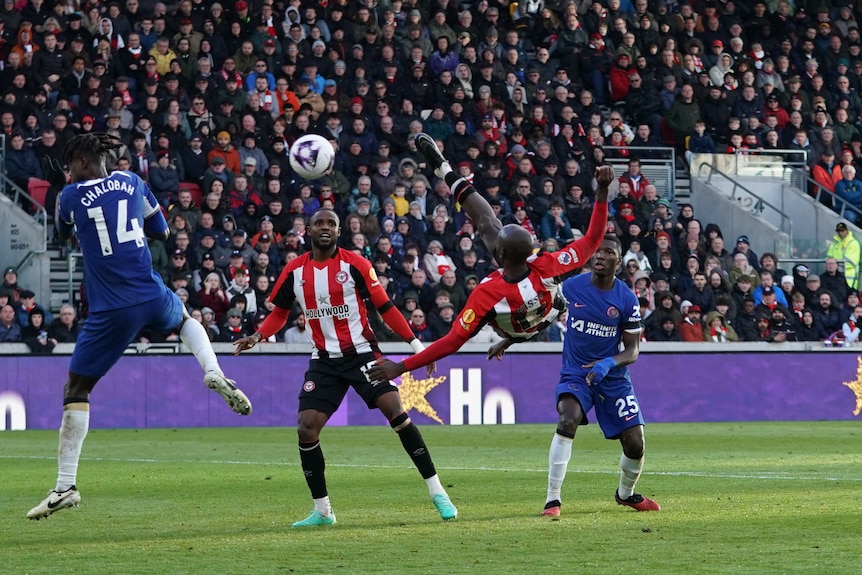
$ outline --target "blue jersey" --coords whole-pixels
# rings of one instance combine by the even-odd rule
[[[563,295],[568,303],[568,326],[564,341],[563,358],[561,374],[583,377],[590,371],[581,366],[616,355],[620,350],[623,331],[639,332],[641,319],[638,301],[631,289],[617,278],[609,291],[598,290],[591,282],[591,273],[584,273],[566,280],[563,284]],[[628,379],[628,366],[614,367],[608,374],[607,378]]]
[[[84,260],[86,287],[90,311],[97,312],[135,306],[162,296],[165,288],[160,276],[153,270],[152,261],[144,231],[144,220],[160,210],[159,204],[146,183],[135,173],[117,171],[106,176],[67,185],[62,191],[58,206],[58,226],[74,226]]]

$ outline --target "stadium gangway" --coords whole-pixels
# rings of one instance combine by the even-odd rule
[[[625,151],[628,155],[627,157],[608,157],[606,153],[606,160],[616,168],[621,168],[624,172],[627,168],[628,161],[633,158],[640,160],[641,172],[651,184],[656,186],[660,197],[673,201],[675,197],[676,185],[676,153],[673,147],[639,147],[606,145],[601,147],[606,151],[617,150]]]
[[[733,185],[729,195],[730,199],[742,205],[742,200],[749,199],[742,192],[756,200],[749,207],[753,214],[758,216],[768,210],[775,213],[780,220],[779,231],[785,233],[792,242],[793,234],[793,223],[790,217],[785,214],[781,209],[759,195],[707,161],[702,161],[697,168],[697,173],[702,174],[705,167],[708,171],[705,183],[710,184],[714,176],[719,176],[724,178]],[[715,189],[719,189],[717,185]]]

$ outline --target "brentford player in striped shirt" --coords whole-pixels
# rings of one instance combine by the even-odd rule
[[[330,505],[324,472],[325,463],[319,440],[319,435],[330,416],[338,409],[349,387],[353,387],[371,409],[380,409],[397,433],[404,447],[427,484],[433,502],[444,521],[456,517],[457,513],[440,481],[422,436],[403,408],[397,388],[388,380],[375,380],[367,372],[381,355],[369,322],[367,300],[380,312],[385,322],[419,353],[425,347],[415,337],[405,319],[389,299],[369,261],[337,246],[340,224],[338,216],[332,210],[320,209],[311,216],[306,236],[311,240],[312,250],[289,262],[275,284],[270,300],[276,307],[254,334],[235,342],[236,355],[278,332],[285,325],[295,300],[300,304],[313,340],[313,353],[299,396],[298,434],[301,463],[314,503],[314,509],[308,517],[292,525],[298,527],[335,524],[335,516]]]
[[[489,357],[501,358],[505,350],[514,343],[529,340],[554,322],[567,305],[561,294],[560,284],[586,263],[600,245],[605,233],[608,214],[608,187],[614,178],[613,167],[601,166],[596,169],[598,188],[589,226],[585,235],[558,252],[534,255],[532,235],[518,224],[502,225],[487,202],[468,181],[454,173],[430,136],[421,132],[415,136],[416,145],[438,177],[446,181],[464,211],[473,221],[483,241],[501,267],[483,280],[471,294],[449,333],[422,352],[397,363],[382,358],[370,371],[372,378],[392,379],[407,371],[428,365],[455,352],[487,323],[506,339],[489,349]]]

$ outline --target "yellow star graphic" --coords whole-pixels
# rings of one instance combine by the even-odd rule
[[[405,411],[413,409],[441,424],[445,422],[438,416],[436,411],[427,400],[425,396],[433,389],[446,380],[446,376],[436,377],[432,377],[425,379],[414,379],[411,373],[407,372],[401,376],[401,382],[398,387],[399,391]]]
[[[862,357],[857,356],[857,367],[856,380],[849,382],[843,382],[843,385],[847,387],[853,392],[856,397],[855,408],[853,412],[854,416],[858,416],[862,410]]]

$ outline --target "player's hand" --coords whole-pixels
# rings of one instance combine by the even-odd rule
[[[426,366],[426,377],[430,378],[432,375],[436,373],[437,369],[436,362],[433,362]]]
[[[599,361],[591,362],[582,366],[583,368],[592,370],[585,377],[587,385],[597,384],[601,382],[610,370],[617,366],[616,361],[612,358],[606,358]]]
[[[599,188],[607,188],[615,178],[613,166],[603,165],[596,168],[595,175]]]
[[[403,372],[403,366],[385,358],[377,359],[377,363],[366,372],[371,381],[390,381],[400,376]]]
[[[260,334],[256,333],[249,336],[245,337],[238,340],[234,342],[235,349],[234,351],[234,355],[239,355],[243,351],[253,348],[256,344],[260,342]]]
[[[498,361],[502,359],[504,355],[506,350],[513,344],[513,341],[509,339],[503,339],[490,347],[488,351],[487,357],[488,361],[495,357]]]
[[[41,158],[40,162],[45,179],[57,190],[63,189],[67,184],[69,180],[68,174],[64,171],[62,166],[59,161],[49,156],[45,156]]]

